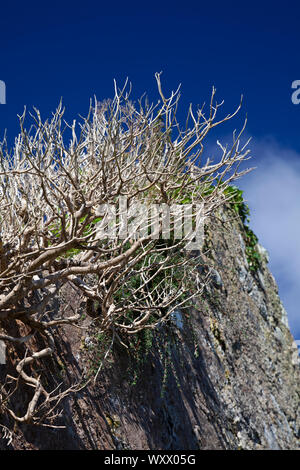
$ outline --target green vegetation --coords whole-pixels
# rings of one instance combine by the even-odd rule
[[[244,227],[245,235],[246,255],[250,271],[255,272],[257,271],[260,265],[261,261],[261,257],[257,249],[258,238],[254,233],[249,227],[250,217],[250,211],[248,206],[245,202],[243,198],[243,191],[235,186],[228,186],[225,191],[225,195],[231,195],[230,204],[233,209],[240,217]]]
[[[49,233],[51,234],[52,242],[48,242],[49,246],[55,245],[55,241],[61,237],[62,232],[63,228],[62,219],[58,219],[56,222],[52,223],[49,227]],[[92,233],[95,227],[95,225],[103,219],[103,217],[96,217],[89,222],[84,228],[82,235],[85,237]],[[61,256],[57,259],[64,258],[71,258],[79,254],[83,250],[79,248],[73,248],[68,250]],[[69,229],[70,225],[70,221],[68,220],[68,216],[63,218],[64,222],[64,228],[65,230]],[[87,216],[83,216],[79,221],[81,226],[85,224]]]
[[[89,366],[87,372],[87,378],[94,377],[97,373],[100,366],[101,368],[105,361],[106,368],[110,360],[107,356],[107,352],[111,343],[111,336],[109,332],[97,332],[87,347],[83,341],[82,344],[81,349],[86,350],[87,354],[87,358]]]
[[[261,256],[257,249],[258,238],[257,237],[254,233],[249,227],[245,227],[246,235],[246,254],[249,267],[250,271],[256,272],[260,266],[261,260]]]
[[[244,226],[246,226],[250,221],[250,211],[248,206],[245,202],[243,196],[243,191],[238,188],[239,187],[233,186],[228,186],[224,192],[225,196],[229,196],[231,197],[230,202],[230,204],[233,209],[240,217]]]
[[[135,386],[140,378],[143,377],[143,373],[145,365],[148,362],[152,347],[155,333],[153,329],[145,329],[132,336],[129,346],[129,358],[130,364],[128,370],[128,377],[131,386]]]

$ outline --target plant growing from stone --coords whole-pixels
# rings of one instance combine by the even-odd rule
[[[10,152],[4,139],[0,146],[0,340],[24,355],[16,364],[15,376],[9,376],[0,389],[0,410],[19,422],[54,425],[58,405],[64,396],[77,388],[48,390],[43,375],[35,372],[45,358],[55,353],[55,337],[57,330],[67,324],[80,325],[80,314],[66,316],[63,311],[58,314],[53,307],[53,301],[67,285],[77,288],[88,303],[87,313],[97,318],[100,332],[111,335],[112,342],[119,341],[127,347],[126,337],[157,326],[168,319],[173,310],[201,291],[204,283],[194,283],[198,289],[189,289],[197,274],[196,265],[187,254],[186,245],[189,237],[176,238],[173,234],[179,220],[171,216],[171,235],[166,240],[163,234],[164,220],[159,208],[189,203],[197,218],[197,207],[201,204],[202,217],[208,217],[231,197],[225,190],[232,181],[250,170],[239,170],[240,164],[249,157],[246,145],[239,145],[245,123],[229,148],[219,144],[222,153],[218,160],[204,159],[205,140],[212,129],[233,118],[239,110],[241,105],[231,114],[218,118],[220,104],[216,103],[214,88],[206,113],[203,108],[195,111],[190,105],[185,128],[181,127],[176,116],[179,99],[179,88],[167,98],[162,90],[160,74],[155,74],[160,100],[154,105],[141,98],[135,105],[131,100],[127,83],[121,91],[116,85],[113,100],[91,106],[87,117],[70,125],[63,122],[64,110],[61,103],[51,118],[44,122],[37,108],[30,116],[31,126],[26,128],[26,113],[20,116],[20,132]],[[25,413],[22,417],[13,408],[13,394],[22,381],[33,391]],[[154,211],[131,225],[131,219],[140,203]],[[124,237],[124,214],[118,204],[120,197],[126,206],[128,229]],[[113,227],[109,215],[112,207],[117,207]],[[37,350],[36,344],[45,346]],[[154,219],[156,229],[152,231]]]

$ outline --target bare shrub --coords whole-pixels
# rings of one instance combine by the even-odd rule
[[[164,219],[159,208],[189,204],[192,209],[191,218],[196,215],[201,205],[201,218],[210,216],[229,197],[225,190],[231,182],[250,170],[239,170],[240,165],[249,155],[245,145],[239,145],[244,126],[229,148],[219,145],[222,154],[217,162],[202,159],[206,136],[211,130],[234,117],[238,111],[217,120],[220,104],[215,103],[215,89],[207,111],[189,109],[186,128],[182,129],[176,118],[179,90],[165,98],[161,87],[160,74],[155,74],[160,98],[156,105],[150,105],[142,98],[136,105],[131,101],[127,84],[120,91],[116,86],[113,100],[91,106],[88,117],[70,125],[63,121],[64,110],[61,103],[50,120],[43,121],[38,110],[31,114],[32,125],[28,131],[25,127],[25,113],[19,117],[21,131],[10,153],[4,140],[0,148],[0,324],[3,328],[0,339],[10,345],[24,345],[24,356],[16,366],[16,377],[8,377],[1,391],[1,405],[17,422],[54,423],[57,405],[66,394],[76,389],[46,391],[42,378],[34,372],[34,364],[55,351],[55,327],[79,323],[79,315],[57,317],[49,314],[49,305],[59,294],[63,286],[70,283],[80,290],[87,300],[87,313],[98,318],[99,330],[111,333],[112,342],[116,339],[126,346],[126,336],[165,322],[175,307],[183,305],[203,288],[203,282],[197,282],[197,263],[185,253],[190,234],[179,238],[173,236],[179,220],[171,216],[169,237],[163,237]],[[34,393],[24,416],[17,416],[8,398],[21,381],[30,386]],[[4,329],[17,323],[25,326],[27,334],[22,337],[10,336]],[[32,351],[31,340],[36,335],[43,339],[46,347],[37,351]],[[142,205],[153,209],[146,217],[133,218]],[[109,216],[115,206],[114,225]],[[125,221],[124,210],[129,215]]]

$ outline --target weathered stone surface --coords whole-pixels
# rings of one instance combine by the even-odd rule
[[[299,415],[300,373],[298,351],[288,327],[287,317],[278,295],[277,286],[267,266],[267,256],[263,256],[259,272],[250,272],[246,258],[243,227],[239,221],[231,220],[231,214],[228,210],[223,216],[211,222],[207,230],[208,245],[199,270],[199,276],[204,278],[210,268],[217,274],[187,313],[182,310],[173,316],[169,324],[156,330],[147,349],[141,350],[140,363],[134,362],[122,347],[115,348],[111,365],[102,371],[96,384],[64,400],[64,413],[60,424],[66,424],[66,430],[37,429],[23,425],[12,444],[12,448],[58,449],[273,449],[299,449]],[[66,368],[65,380],[72,382],[83,373],[88,374],[92,367],[89,358],[97,356],[97,343],[92,350],[96,326],[91,319],[86,318],[87,332],[66,326],[63,335],[58,337],[60,359]],[[82,299],[72,293],[66,293],[66,301],[79,308]],[[49,385],[56,372],[54,368],[49,376]]]
[[[5,345],[4,341],[0,340],[0,365],[4,365],[6,362],[6,343]]]

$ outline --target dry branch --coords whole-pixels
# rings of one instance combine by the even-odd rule
[[[52,395],[44,389],[43,378],[25,373],[24,368],[55,352],[54,327],[79,322],[79,316],[57,318],[48,312],[52,299],[56,298],[67,283],[73,284],[85,298],[99,305],[93,312],[98,317],[100,331],[111,331],[112,337],[120,339],[166,321],[173,310],[201,291],[204,283],[195,282],[196,288],[187,287],[197,269],[186,255],[187,236],[165,240],[162,234],[164,223],[161,209],[176,205],[180,208],[187,200],[193,212],[190,216],[198,216],[197,209],[201,204],[202,218],[208,217],[227,200],[226,189],[232,181],[250,170],[240,170],[240,166],[248,157],[247,143],[241,146],[240,141],[244,126],[228,149],[218,142],[222,156],[215,162],[210,159],[204,160],[205,140],[210,130],[233,118],[241,107],[217,121],[220,104],[215,103],[215,90],[213,90],[208,111],[189,109],[186,128],[182,129],[176,118],[179,96],[179,89],[166,98],[162,90],[160,73],[156,77],[160,100],[155,106],[141,99],[136,106],[130,99],[127,86],[120,91],[115,84],[115,99],[90,107],[88,117],[78,124],[67,125],[63,120],[64,110],[61,103],[50,120],[43,121],[38,110],[30,114],[33,124],[28,132],[25,127],[26,113],[19,117],[21,132],[17,138],[12,152],[8,152],[5,140],[0,146],[0,321],[12,324],[19,320],[30,330],[30,334],[21,338],[2,333],[0,339],[13,345],[28,344],[25,356],[16,366],[17,377],[10,383],[22,381],[33,388],[33,395],[24,416],[20,417],[7,405],[6,397],[10,395],[9,387],[2,388],[2,404],[15,421],[41,423],[41,416],[53,419],[55,406],[72,388]],[[46,346],[36,353],[30,350],[30,339],[37,331],[42,338]],[[132,222],[141,205],[152,208],[153,212]],[[178,228],[175,215],[170,223],[171,234]],[[124,219],[124,209],[129,217]],[[115,216],[113,226],[110,217]]]

